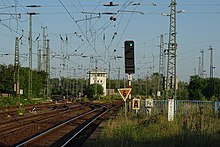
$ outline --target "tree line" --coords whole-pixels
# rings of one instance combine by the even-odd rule
[[[196,75],[190,77],[190,82],[178,82],[177,99],[202,100],[211,100],[216,99],[220,97],[220,78],[202,78]],[[90,85],[88,79],[84,78],[71,78],[61,77],[59,78],[54,78],[50,79],[50,89],[51,95],[58,95],[76,97],[86,96],[89,97],[99,96],[103,94],[103,90],[102,86],[98,84],[94,84]],[[163,99],[163,86],[161,77],[157,72],[149,76],[144,79],[140,78],[132,80],[132,95],[147,96],[159,99]],[[0,93],[7,93],[11,95],[15,95],[14,88],[14,79],[13,81],[14,73],[14,65],[0,65]],[[47,76],[46,72],[42,71],[32,70],[33,77],[32,82],[32,97],[44,97],[46,94],[46,81]],[[28,89],[29,67],[20,67],[19,81],[20,85],[20,89],[23,89],[23,93],[22,97],[27,98],[28,94]],[[128,87],[128,81],[124,79],[107,79],[107,89],[114,89],[116,93],[119,87],[120,88]],[[158,91],[160,91],[160,95],[158,95]]]

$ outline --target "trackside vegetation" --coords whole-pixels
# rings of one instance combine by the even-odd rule
[[[217,100],[220,96],[220,78],[202,78],[197,75],[191,76],[189,82],[178,81],[178,86],[177,95],[176,99],[181,100]],[[75,77],[55,77],[50,79],[50,91],[52,96],[57,95],[75,97],[85,97],[92,98],[101,96],[103,93],[102,87],[98,84],[89,85],[89,81],[84,77],[78,75]],[[154,73],[146,78],[138,78],[132,80],[132,95],[146,96],[159,99],[163,99],[163,97],[156,97],[158,89],[162,94],[162,90],[164,87],[164,82],[161,81],[161,77],[158,73]],[[14,87],[15,82],[14,79],[14,65],[0,65],[0,97],[7,96],[15,96]],[[32,70],[33,74],[32,91],[32,97],[37,98],[46,97],[47,74],[43,71]],[[19,96],[27,99],[28,95],[28,89],[29,67],[20,67],[19,82],[20,88],[24,93]],[[128,82],[123,79],[107,79],[106,84],[106,89],[114,89],[116,93],[118,88],[128,87]]]
[[[7,97],[3,97],[1,98],[0,99],[0,106],[7,106],[5,107],[10,106],[19,106],[20,104],[24,105],[31,104],[35,104],[44,102],[47,100],[44,98],[40,98],[28,100],[29,99],[19,98]]]
[[[170,122],[167,121],[167,114],[157,115],[151,115],[141,114],[137,117],[135,113],[130,112],[127,119],[125,119],[123,110],[113,119],[110,119],[107,123],[102,132],[99,138],[95,141],[94,146],[103,146],[107,147],[114,146],[127,146],[131,147],[142,146],[153,146],[151,147],[159,146],[180,147],[178,146],[191,147],[189,146],[196,147],[219,146],[220,142],[220,120],[216,114],[211,112],[212,110],[208,112],[204,112],[201,110],[197,110],[197,108],[192,108],[192,110],[187,113],[180,113],[175,115],[175,120]]]

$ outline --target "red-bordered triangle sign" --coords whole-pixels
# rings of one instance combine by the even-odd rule
[[[124,101],[126,101],[126,100],[131,92],[132,89],[130,88],[121,88],[123,89],[118,89],[119,94],[120,94]]]

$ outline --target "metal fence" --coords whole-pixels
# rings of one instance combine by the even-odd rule
[[[195,112],[217,112],[218,114],[219,108],[219,102],[217,101],[209,101],[191,100],[175,100],[174,104],[174,108],[175,114],[182,113],[188,113],[193,110]],[[152,115],[153,114],[167,114],[168,110],[168,100],[154,100],[153,102],[153,106],[150,110]],[[148,113],[149,109],[148,110],[145,106],[145,100],[141,100],[140,112]]]

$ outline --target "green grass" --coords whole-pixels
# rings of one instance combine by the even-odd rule
[[[42,98],[36,98],[32,100],[30,100],[22,98],[6,97],[1,97],[0,100],[0,106],[18,106],[22,103],[23,105],[30,104],[35,104],[44,102],[46,99]]]
[[[212,111],[212,110],[204,112],[201,110],[197,112],[197,108],[193,108],[186,113],[180,113],[175,116],[175,120],[171,122],[167,122],[167,115],[153,115],[149,116],[144,114],[137,116],[132,112],[129,113],[126,120],[123,112],[120,112],[116,118],[108,121],[106,126],[94,145],[95,146],[104,146],[108,147],[113,146],[159,146],[176,146],[174,147],[183,146],[194,146],[202,147],[211,146],[220,146],[220,121],[218,117]]]

